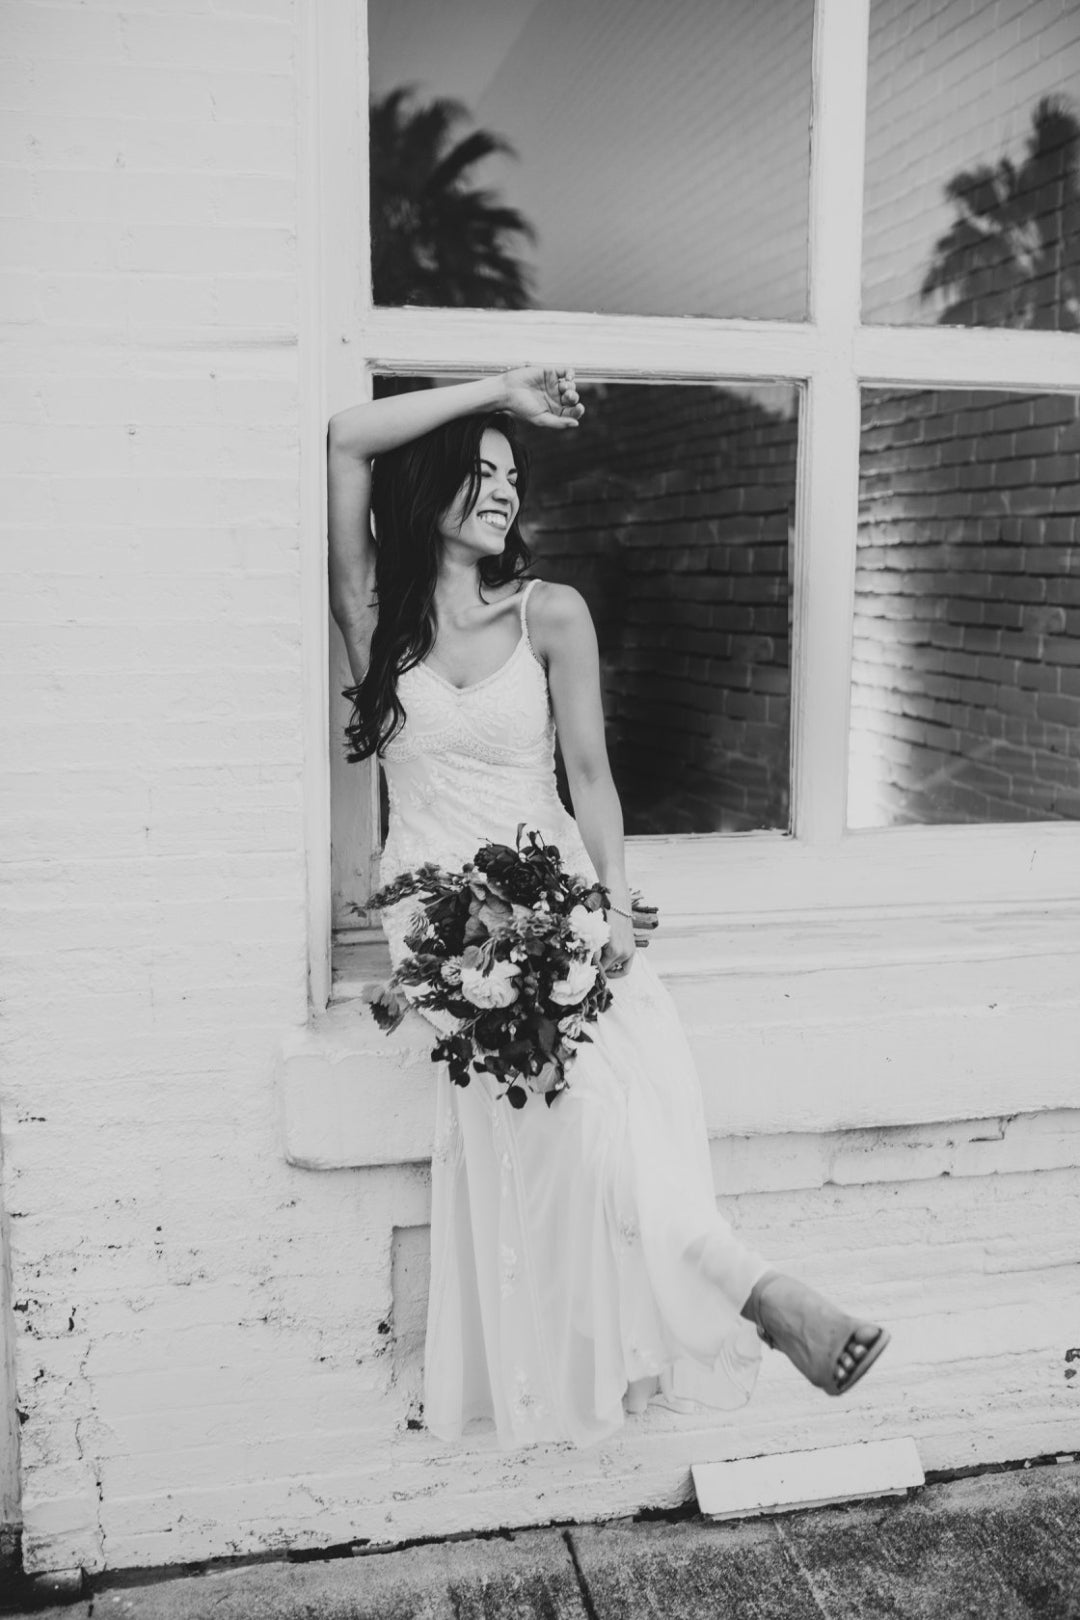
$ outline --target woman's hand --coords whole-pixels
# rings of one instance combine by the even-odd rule
[[[607,976],[624,977],[630,970],[636,947],[634,926],[631,920],[610,909],[607,914],[610,931],[610,937],[601,955],[601,966]]]
[[[519,369],[506,373],[502,378],[507,408],[514,416],[538,426],[557,429],[576,428],[585,411],[578,399],[573,369],[547,369],[536,367]]]

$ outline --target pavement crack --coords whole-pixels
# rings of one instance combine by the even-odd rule
[[[790,1555],[804,1581],[815,1607],[824,1620],[831,1620],[830,1610],[826,1606],[819,1594],[812,1575],[801,1555],[795,1542],[785,1534],[783,1527],[778,1523],[774,1526],[779,1540]]]
[[[595,1605],[574,1544],[572,1532],[566,1528],[563,1532],[563,1539],[568,1551],[577,1581],[583,1608],[588,1620],[601,1620]]]

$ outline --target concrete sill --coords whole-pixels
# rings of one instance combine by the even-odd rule
[[[1080,1108],[1076,1034],[1080,1024],[1080,912],[1075,904],[1046,904],[1037,908],[893,909],[786,915],[748,922],[671,920],[651,948],[651,959],[676,999],[699,1064],[710,1131],[715,1140],[820,1137],[824,1134],[904,1130],[956,1121],[992,1121]],[[281,1051],[279,1074],[285,1153],[292,1162],[316,1168],[422,1162],[430,1157],[434,1068],[428,1058],[433,1033],[420,1019],[410,1019],[390,1038],[383,1035],[357,998],[366,982],[384,977],[389,968],[385,943],[365,933],[339,951],[333,1003],[304,1030],[291,1033]]]
[[[649,946],[650,960],[662,978],[708,978],[717,976],[796,973],[829,969],[875,969],[911,963],[952,963],[1039,957],[1080,950],[1080,905],[1074,900],[1030,906],[901,907],[792,912],[750,919],[667,917]],[[391,967],[388,947],[380,928],[343,929],[336,938],[333,957],[332,1003],[357,999],[367,983],[388,977]]]

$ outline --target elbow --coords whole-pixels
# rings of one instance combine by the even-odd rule
[[[344,413],[335,413],[329,417],[327,424],[326,442],[329,451],[346,451],[350,449],[344,418]]]
[[[357,430],[357,407],[350,410],[334,414],[328,419],[326,439],[328,456],[336,456],[365,460],[371,460],[370,453]]]
[[[613,780],[607,759],[589,759],[578,762],[567,761],[564,756],[568,785],[572,799],[576,803],[589,794],[613,786]]]

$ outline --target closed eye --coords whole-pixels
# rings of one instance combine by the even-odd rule
[[[495,464],[482,459],[480,463],[480,471],[482,477],[494,477],[498,470]],[[516,467],[510,467],[506,474],[508,481],[516,485],[518,478],[518,473]]]

